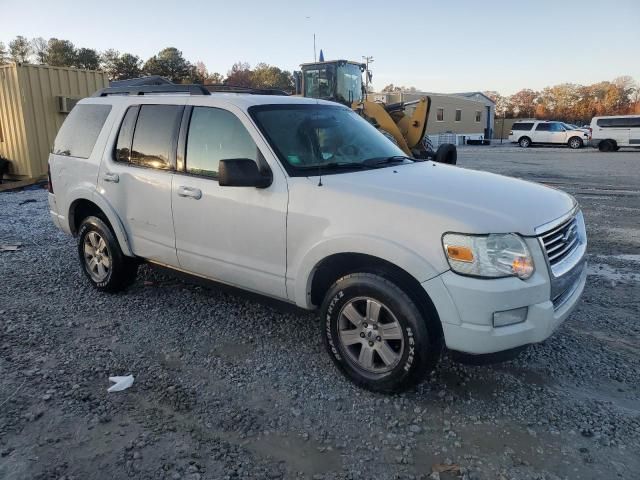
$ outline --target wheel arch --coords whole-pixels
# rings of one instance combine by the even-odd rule
[[[117,215],[104,198],[98,195],[87,195],[85,196],[78,196],[70,202],[68,212],[68,219],[69,229],[72,235],[76,236],[81,222],[85,218],[92,215],[100,217],[106,222],[117,239],[123,253],[127,256],[134,256],[125,230]]]
[[[439,315],[431,298],[421,285],[420,281],[410,272],[387,260],[370,254],[351,252],[343,252],[329,255],[317,263],[310,275],[309,281],[308,300],[313,306],[320,306],[329,288],[340,278],[351,273],[360,272],[377,274],[393,282],[409,296],[419,309],[425,319],[431,321],[439,339],[443,339],[443,331]]]

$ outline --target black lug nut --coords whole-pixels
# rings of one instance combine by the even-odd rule
[[[365,336],[364,332],[361,332],[360,335],[361,338],[364,338]]]

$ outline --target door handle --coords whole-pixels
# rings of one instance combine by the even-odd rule
[[[119,175],[115,173],[107,172],[103,175],[103,178],[105,182],[118,183],[119,181]]]
[[[179,186],[177,190],[178,196],[188,198],[192,198],[198,200],[203,196],[201,190],[196,188],[183,186]]]

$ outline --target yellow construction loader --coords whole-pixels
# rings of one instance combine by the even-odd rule
[[[338,102],[350,107],[382,132],[409,156],[424,159],[428,158],[444,163],[455,164],[457,160],[457,152],[454,144],[441,144],[436,152],[426,135],[426,131],[431,102],[430,96],[425,96],[416,101],[387,104],[367,100],[367,93],[362,80],[362,74],[367,75],[371,80],[371,74],[362,63],[344,60],[334,60],[301,64],[301,71],[295,73],[296,93],[305,97],[323,99]],[[406,109],[410,106],[414,106],[413,112],[409,116]]]

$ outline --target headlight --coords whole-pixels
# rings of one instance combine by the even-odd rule
[[[534,271],[534,264],[527,245],[519,235],[511,234],[469,235],[450,233],[443,236],[443,243],[445,254],[452,270],[460,274],[472,276],[495,278],[514,276],[524,279],[530,278]]]

